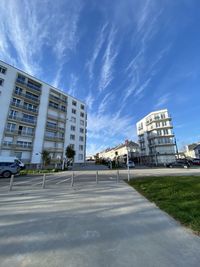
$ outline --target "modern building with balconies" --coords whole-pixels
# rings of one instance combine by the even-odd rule
[[[141,162],[147,164],[153,164],[157,165],[160,164],[164,164],[175,161],[175,140],[173,132],[172,119],[169,114],[167,109],[152,112],[136,123],[138,139],[140,146],[140,154]]]
[[[85,161],[86,139],[86,135],[87,117],[85,104],[81,101],[46,83],[0,60],[0,105],[1,109],[0,116],[0,155],[9,156],[15,156],[24,161],[30,163],[41,163],[41,154],[43,150],[49,151],[53,162],[61,160],[65,157],[65,149],[69,144],[76,152],[74,163],[82,163]]]

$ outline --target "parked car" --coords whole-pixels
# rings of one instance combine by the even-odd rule
[[[25,164],[20,160],[16,157],[8,156],[0,156],[0,163],[7,163],[5,162],[9,163],[7,162],[12,163],[16,163],[21,169],[25,169]]]
[[[194,165],[200,166],[200,159],[193,159],[192,162],[193,166]]]
[[[133,161],[129,161],[128,164],[128,166],[127,166],[127,163],[126,165],[128,168],[129,165],[129,168],[135,168],[135,165]]]
[[[5,178],[9,178],[12,174],[14,175],[18,173],[19,173],[20,169],[20,166],[18,164],[9,162],[0,162],[0,176],[3,176]]]
[[[190,167],[190,163],[188,161],[182,160],[177,160],[177,161],[169,163],[166,164],[166,167],[171,168],[181,167],[185,168],[189,168]]]

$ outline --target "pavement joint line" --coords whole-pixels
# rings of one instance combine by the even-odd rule
[[[70,177],[66,179],[58,182],[55,184],[60,184],[65,182],[66,181],[71,180],[71,177]]]

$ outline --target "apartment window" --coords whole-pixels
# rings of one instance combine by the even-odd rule
[[[9,115],[10,118],[15,119],[16,119],[18,112],[14,110],[10,110]]]
[[[70,140],[75,140],[75,135],[71,134],[70,136]]]
[[[54,108],[57,109],[58,109],[59,105],[56,103],[52,101],[49,101],[49,106]]]
[[[71,131],[75,131],[76,127],[75,129],[75,126],[71,125]]]
[[[24,108],[31,111],[36,111],[37,107],[38,106],[28,103],[24,102]]]
[[[26,77],[20,74],[18,74],[17,81],[21,83],[25,83],[25,81]]]
[[[79,154],[78,157],[79,160],[83,160],[83,154]]]
[[[167,122],[165,120],[163,123],[162,121],[162,126],[167,126]]]
[[[79,150],[82,151],[83,151],[83,145],[79,145]]]
[[[81,104],[81,109],[84,110],[84,108],[85,108],[83,104]]]
[[[84,120],[80,120],[80,125],[84,126]]]
[[[57,124],[52,122],[47,121],[47,127],[54,128],[58,127],[57,126]]]
[[[21,141],[17,141],[17,146],[24,147],[26,148],[27,146],[27,148],[32,146],[32,143],[31,142]]]
[[[162,135],[162,131],[161,130],[157,130],[157,135],[160,135],[158,136]]]
[[[77,106],[77,102],[74,100],[72,100],[72,104],[73,106]]]
[[[21,95],[21,94],[23,90],[23,89],[17,86],[15,88],[15,94]]]
[[[71,122],[76,123],[76,118],[75,117],[71,117]]]
[[[46,135],[46,137],[54,138],[55,137],[55,133],[53,132],[47,131],[45,135]]]
[[[168,129],[164,129],[163,131],[164,135],[168,135]]]
[[[160,127],[160,122],[156,122],[156,127]]]
[[[27,114],[23,114],[23,116],[22,120],[26,122],[35,123],[35,117]]]
[[[80,114],[81,117],[84,117],[84,113],[82,111]]]
[[[82,136],[80,136],[79,139],[79,141],[84,141],[84,137]]]
[[[72,113],[75,114],[76,114],[76,110],[74,109],[72,109]]]
[[[16,124],[10,123],[8,123],[6,129],[6,130],[10,132],[14,132],[16,129]]]
[[[19,106],[21,101],[19,100],[21,99],[14,98],[13,97],[12,102],[15,106]]]
[[[161,113],[161,118],[164,119],[166,117],[164,113],[162,115]]]
[[[35,101],[39,100],[38,99],[38,96],[29,92],[26,92],[26,96],[25,94],[26,97]]]
[[[3,86],[4,80],[0,78],[0,86]]]
[[[66,107],[62,105],[61,108],[61,110],[65,112],[66,111]]]
[[[80,133],[84,133],[84,129],[82,128],[80,128]]]
[[[1,66],[0,67],[0,73],[5,74],[6,74],[7,69],[5,67]]]
[[[30,127],[22,126],[20,125],[18,129],[18,134],[21,135],[21,134],[26,135],[33,135],[34,129]]]

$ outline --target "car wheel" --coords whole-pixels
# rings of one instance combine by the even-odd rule
[[[169,168],[172,168],[172,165],[169,165]]]
[[[10,171],[6,171],[2,173],[2,176],[5,178],[9,178],[10,177],[12,173]]]
[[[184,165],[184,168],[188,168],[188,166],[186,165]]]

